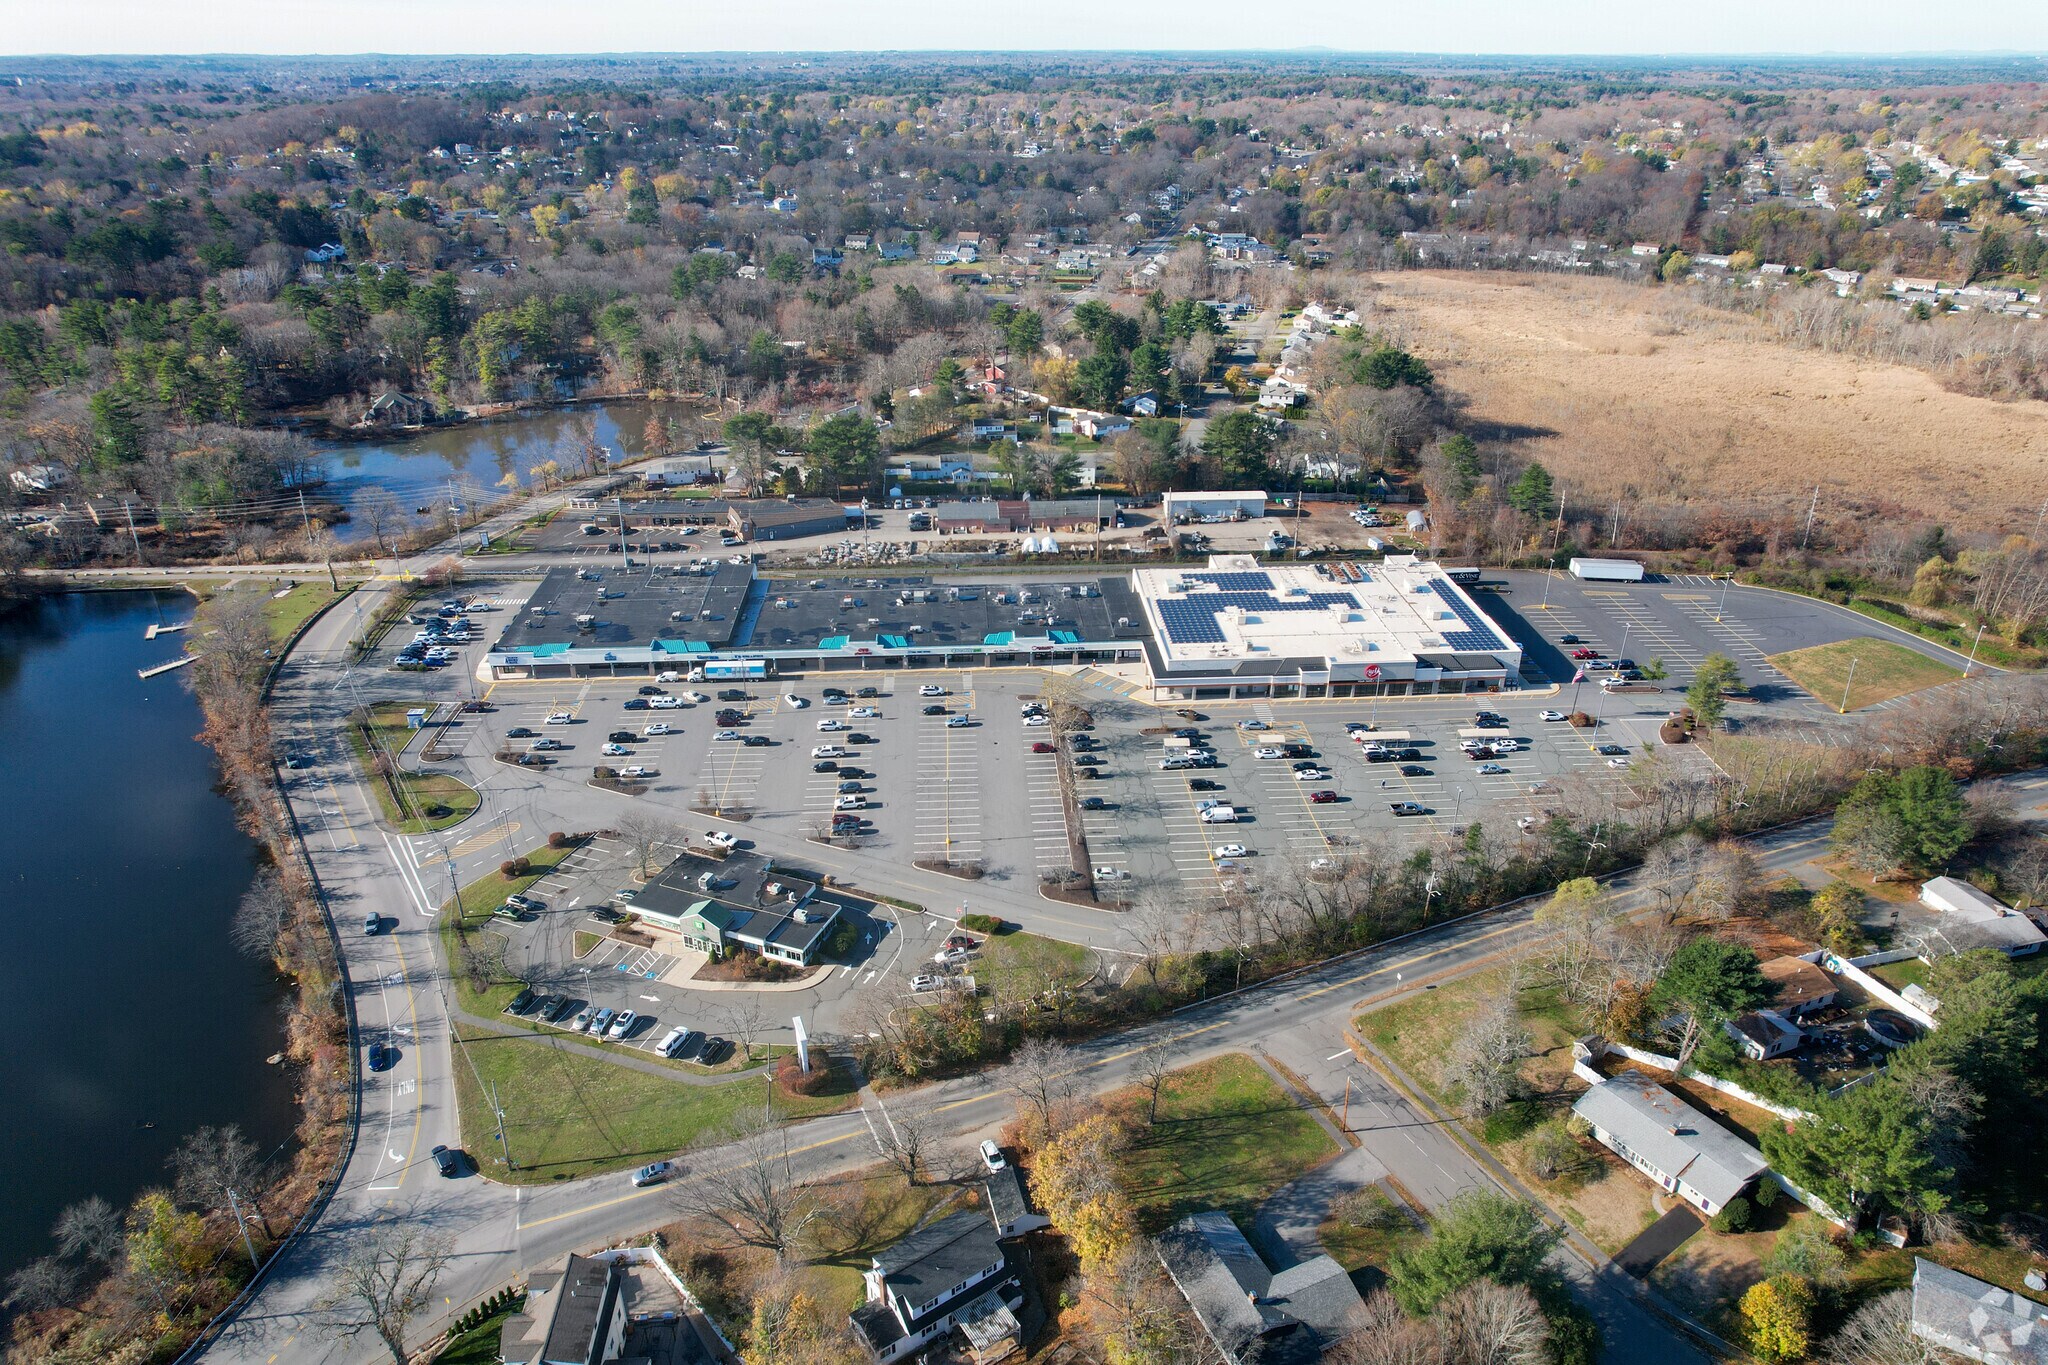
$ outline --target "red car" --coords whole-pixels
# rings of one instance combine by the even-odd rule
[[[1310,793],[1308,799],[1312,804],[1325,804],[1337,802],[1340,796],[1333,790],[1318,790]]]
[[[1055,747],[1052,743],[1041,741],[1032,743],[1031,752],[1036,753],[1050,753],[1055,752]]]
[[[1589,648],[1581,648],[1571,651],[1571,657],[1576,660],[1589,660],[1601,657],[1599,651]]]

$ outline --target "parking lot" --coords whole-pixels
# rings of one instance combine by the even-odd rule
[[[1735,708],[1735,724],[1766,713],[1816,722],[1832,714],[1766,663],[1766,655],[1880,629],[1801,598],[1737,587],[1681,577],[1628,585],[1584,584],[1561,575],[1490,573],[1478,599],[1525,647],[1524,691],[1490,695],[1204,705],[1198,728],[1219,759],[1213,770],[1161,770],[1164,729],[1188,723],[1104,685],[1083,690],[1096,721],[1087,755],[1097,776],[1076,786],[1101,807],[1079,812],[1090,862],[1111,894],[1157,884],[1208,895],[1261,859],[1321,857],[1348,847],[1451,843],[1476,821],[1502,836],[1558,807],[1557,781],[1575,777],[1620,795],[1661,721],[1710,651],[1734,657],[1755,701]],[[905,864],[972,864],[987,876],[1025,884],[1070,865],[1069,833],[1055,754],[1034,751],[1047,732],[1024,725],[1019,707],[1045,684],[1035,671],[1002,669],[913,672],[880,669],[734,684],[664,684],[665,693],[709,698],[655,710],[645,677],[502,683],[488,689],[492,712],[463,719],[471,755],[522,748],[537,736],[561,744],[535,774],[544,784],[589,782],[593,766],[639,764],[656,773],[641,800],[679,816],[692,807],[811,839],[831,833],[834,817],[856,819],[862,847]],[[1603,694],[1593,678],[1573,685],[1573,647],[1662,664],[1667,678],[1641,690]],[[1517,750],[1473,762],[1458,749],[1480,706],[1504,713]],[[1346,723],[1407,736],[1414,763],[1365,763]],[[1601,718],[1596,732],[1538,719],[1540,711],[1578,707]],[[1200,802],[1226,801],[1239,812],[1233,823],[1205,822]],[[1295,762],[1323,762],[1327,776],[1297,781]],[[1259,758],[1260,748],[1303,745],[1302,757]],[[828,705],[826,688],[875,693]],[[1668,761],[1706,762],[1695,750],[1678,749]],[[601,753],[616,734],[626,756]],[[1397,802],[1413,802],[1420,814],[1396,815]],[[480,642],[455,667],[470,667]]]

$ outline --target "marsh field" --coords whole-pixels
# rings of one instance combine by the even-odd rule
[[[1519,455],[1543,462],[1578,498],[1720,504],[1732,510],[1801,511],[1819,483],[1824,515],[1924,514],[1966,528],[2025,530],[2048,492],[2048,401],[1995,401],[1948,391],[1934,374],[1906,366],[1787,344],[1760,319],[1703,302],[1698,285],[1652,288],[1603,279],[1482,272],[1418,271],[1378,274],[1371,324],[1421,354],[1451,390],[1465,397],[1474,434],[1513,438]],[[2048,321],[2015,320],[2013,327],[2045,327]]]

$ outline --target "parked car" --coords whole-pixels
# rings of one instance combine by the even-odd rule
[[[529,913],[537,913],[545,909],[545,904],[537,899],[521,894],[514,894],[506,897],[505,904],[519,911]]]
[[[881,714],[877,708],[870,706],[857,706],[850,708],[847,714],[850,719],[874,719],[879,718]]]
[[[820,732],[833,732],[846,730],[850,728],[845,721],[834,718],[828,718],[817,722],[815,728]]]
[[[929,716],[939,716],[947,714],[947,708],[939,704],[932,704],[922,707],[922,714]]]
[[[1261,746],[1253,750],[1253,757],[1262,760],[1277,760],[1286,757],[1283,749],[1273,746]]]
[[[700,1041],[701,1035],[686,1026],[679,1025],[670,1029],[660,1041],[655,1049],[662,1057],[675,1058],[685,1054]]]
[[[1106,803],[1102,797],[1091,796],[1081,799],[1081,809],[1098,811],[1106,808]]]
[[[1609,756],[1625,755],[1628,751],[1626,747],[1612,742],[1606,742],[1597,746],[1597,752],[1602,755]]]
[[[606,756],[625,756],[631,752],[624,744],[616,742],[608,742],[601,747],[600,753]]]
[[[940,686],[931,684],[927,684],[919,686],[918,695],[928,697],[946,696],[946,689]]]
[[[1048,754],[1056,751],[1056,746],[1050,742],[1042,741],[1034,741],[1031,746],[1031,752],[1039,754]]]
[[[1308,799],[1312,804],[1325,804],[1334,803],[1339,800],[1339,795],[1335,790],[1321,789],[1310,793]]]
[[[533,1006],[537,998],[532,989],[523,987],[504,1007],[503,1013],[509,1015],[521,1015]]]
[[[792,709],[803,709],[809,705],[808,700],[794,693],[786,693],[783,697],[784,703]]]
[[[948,717],[945,723],[948,728],[962,728],[972,724],[971,718],[965,715],[954,715]]]
[[[1214,856],[1221,858],[1242,858],[1250,856],[1248,848],[1242,844],[1234,843],[1227,843],[1217,847],[1214,851]]]
[[[1266,722],[1254,719],[1238,722],[1238,729],[1251,732],[1265,731],[1270,728]]]
[[[538,732],[532,729],[521,726],[516,726],[508,729],[505,733],[507,738],[532,738],[537,736]]]
[[[631,781],[651,779],[658,776],[658,769],[645,765],[625,765],[618,770],[619,779]]]
[[[985,1139],[980,1143],[979,1152],[987,1170],[992,1173],[1004,1170],[1008,1165],[1007,1159],[998,1144],[991,1139]]]
[[[741,741],[744,747],[767,747],[773,742],[768,735],[750,734],[742,737]]]
[[[550,725],[566,725],[572,723],[575,718],[572,712],[566,711],[550,712],[546,717],[544,723]]]
[[[726,831],[719,830],[708,833],[705,837],[705,842],[710,846],[726,850],[735,849],[739,843],[738,837]]]
[[[1403,777],[1426,777],[1430,775],[1430,771],[1427,767],[1417,764],[1402,764],[1399,771]]]
[[[743,738],[738,731],[730,729],[716,731],[712,739],[716,742],[738,742]]]
[[[623,703],[623,710],[645,710],[649,709],[648,699],[636,697],[626,699]]]
[[[606,1007],[598,1010],[589,1023],[588,1032],[595,1037],[603,1037],[608,1031],[617,1015],[617,1011]]]
[[[1479,775],[1507,775],[1510,770],[1504,766],[1497,763],[1487,763],[1482,765],[1476,770]]]
[[[638,1023],[641,1016],[633,1009],[626,1009],[617,1014],[606,1031],[606,1037],[613,1041],[620,1041],[628,1037]]]
[[[1190,791],[1217,791],[1222,789],[1222,784],[1211,779],[1199,778],[1189,779],[1188,785]]]
[[[668,722],[654,722],[645,726],[641,732],[642,736],[647,738],[667,736],[676,732]]]

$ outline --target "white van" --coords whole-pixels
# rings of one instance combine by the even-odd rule
[[[659,1054],[668,1058],[675,1058],[690,1048],[699,1037],[695,1031],[685,1026],[677,1026],[668,1031],[658,1044],[656,1049]]]
[[[1199,818],[1204,823],[1215,823],[1219,824],[1236,823],[1238,819],[1238,814],[1234,807],[1227,805],[1216,805],[1201,810]]]

